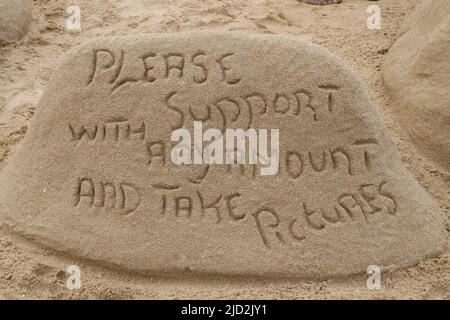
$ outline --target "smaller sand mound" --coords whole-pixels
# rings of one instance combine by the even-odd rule
[[[31,20],[31,9],[29,0],[0,0],[0,43],[14,41],[21,39],[26,33],[30,24]]]
[[[407,135],[422,154],[450,171],[450,0],[428,0],[421,4],[407,21],[401,32],[401,37],[393,44],[384,67],[384,78],[386,87],[393,100],[394,112]]]

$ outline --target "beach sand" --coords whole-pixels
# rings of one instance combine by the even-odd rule
[[[240,0],[228,1],[198,0],[176,1],[132,0],[78,1],[81,11],[81,31],[66,30],[67,8],[72,2],[59,0],[34,0],[32,9],[33,20],[28,34],[23,40],[0,48],[0,171],[25,135],[44,88],[58,62],[71,47],[98,36],[117,35],[151,32],[175,32],[193,30],[235,31],[253,33],[280,34],[306,39],[329,49],[350,65],[365,85],[373,104],[383,116],[388,130],[402,157],[403,162],[425,190],[429,192],[446,215],[447,222],[450,215],[450,174],[418,154],[413,145],[402,135],[399,124],[392,117],[391,108],[384,89],[381,72],[385,55],[395,40],[405,17],[409,15],[420,1],[408,0],[368,2],[361,0],[345,0],[339,5],[313,6],[293,0]],[[383,270],[380,290],[369,290],[366,285],[368,275],[363,275],[325,281],[223,277],[171,278],[150,277],[104,268],[82,260],[55,254],[3,229],[0,229],[0,299],[265,299],[450,299],[450,251],[445,252],[441,257],[424,261],[417,266],[404,270]],[[380,30],[369,30],[366,24],[367,6],[375,3],[381,8],[382,20]],[[82,286],[77,290],[69,290],[66,285],[67,276],[66,271],[69,265],[80,266]]]

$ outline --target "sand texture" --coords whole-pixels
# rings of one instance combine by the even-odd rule
[[[33,1],[31,27],[21,40],[0,47],[0,194],[2,206],[0,236],[0,298],[96,298],[103,299],[166,298],[286,298],[448,299],[450,285],[448,223],[450,208],[450,176],[428,151],[420,150],[405,131],[405,124],[396,114],[397,104],[385,90],[381,70],[392,45],[402,36],[401,27],[420,1],[376,1],[344,0],[340,5],[316,6],[294,0],[272,1],[161,1],[155,0],[81,1],[81,32],[65,29],[69,1]],[[261,102],[254,98],[256,128],[281,126],[281,158],[288,149],[300,154],[291,158],[289,173],[284,164],[278,177],[251,176],[251,168],[213,169],[205,175],[204,165],[175,174],[157,170],[159,146],[148,142],[167,142],[170,131],[180,124],[181,114],[167,108],[167,94],[176,91],[168,103],[183,110],[184,127],[191,128],[194,118],[205,118],[205,102],[214,107],[223,96],[236,98],[242,112],[236,119],[234,104],[228,101],[217,104],[225,111],[223,118],[213,112],[207,126],[221,128],[225,117],[234,128],[248,125],[245,94],[261,92],[268,95],[267,110],[271,116],[259,114]],[[179,79],[180,69],[170,68],[167,79],[161,54],[170,46],[185,55],[184,78]],[[382,272],[381,290],[368,290],[365,269],[372,263],[379,264]],[[380,30],[369,30],[366,25],[368,4],[379,4],[383,18]],[[142,36],[151,32],[173,33],[184,31],[232,32],[229,36],[214,35],[206,43],[202,35]],[[66,269],[71,265],[80,267],[82,284],[79,290],[68,290]],[[224,74],[214,59],[224,53],[235,53],[223,60],[229,68]],[[308,107],[308,95],[294,95],[300,88],[309,88],[316,102]],[[341,146],[353,158],[351,167],[344,154],[330,152]],[[167,186],[168,181],[181,184],[177,190],[153,189]],[[289,98],[274,105],[275,93],[286,93]],[[356,139],[376,143],[352,149]],[[167,210],[161,217],[161,195],[166,194]],[[142,62],[142,55],[150,50],[157,55]],[[345,219],[333,219],[336,205]],[[324,153],[327,165],[320,171],[319,160]],[[212,65],[206,82],[203,64]],[[221,195],[217,211],[210,206]],[[252,34],[283,36],[255,38]],[[170,58],[173,67],[178,65],[179,58]],[[302,173],[297,159],[305,159]],[[186,198],[192,199],[192,211],[188,207]],[[202,49],[207,55],[193,58]],[[242,196],[224,198],[238,191]],[[91,138],[96,127],[101,135]],[[254,216],[260,218],[261,234]],[[149,164],[151,151],[157,156]],[[182,197],[177,210],[175,199]],[[141,68],[155,65],[150,71]],[[157,240],[161,248],[151,245]]]
[[[18,40],[22,38],[26,33],[28,29],[31,22],[31,6],[29,0],[0,0],[0,45],[5,42]]]
[[[400,32],[401,36],[393,45],[384,64],[384,80],[388,91],[393,101],[395,115],[408,138],[415,144],[422,155],[437,163],[445,170],[450,171],[450,52],[450,2],[443,0],[429,0],[422,3],[408,19]]]

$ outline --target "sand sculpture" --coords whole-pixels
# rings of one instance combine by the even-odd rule
[[[440,254],[447,235],[439,209],[403,166],[383,124],[354,74],[330,52],[310,43],[279,36],[261,36],[230,33],[179,33],[175,34],[152,34],[99,39],[73,49],[50,81],[26,137],[0,174],[0,223],[12,230],[55,250],[120,268],[149,273],[182,273],[304,277],[320,278],[364,272],[369,265],[409,266],[424,258]],[[195,119],[212,128],[279,128],[279,170],[276,175],[261,176],[256,165],[174,165],[171,160],[171,133],[178,128],[191,128]]]
[[[450,2],[445,0],[433,0],[422,3],[407,21],[402,30],[400,36],[391,48],[384,64],[384,79],[387,90],[392,99],[393,112],[409,138],[424,156],[437,163],[446,170],[450,172],[450,36]]]
[[[27,0],[0,0],[0,42],[7,42],[19,40],[25,35],[27,31],[31,21],[31,11],[30,2]]]

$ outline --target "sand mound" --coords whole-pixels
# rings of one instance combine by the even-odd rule
[[[394,112],[407,134],[423,155],[431,159],[450,171],[450,1],[444,0],[428,0],[421,4],[407,21],[398,40],[394,44],[391,49],[384,65],[384,78],[386,87],[394,102]]]
[[[403,166],[379,118],[355,76],[333,55],[320,47],[283,37],[209,33],[180,33],[176,34],[154,34],[99,39],[73,50],[49,83],[27,135],[0,175],[0,221],[13,230],[59,251],[124,268],[152,273],[206,273],[326,277],[362,272],[371,264],[405,266],[442,252],[446,232],[438,209]],[[171,132],[180,128],[192,129],[194,120],[202,121],[204,128],[279,129],[279,167],[275,175],[261,175],[263,165],[173,164],[170,155],[172,151]]]
[[[30,4],[29,0],[0,0],[0,43],[4,42],[15,41],[21,39],[26,33],[30,24],[31,20],[31,11]]]

